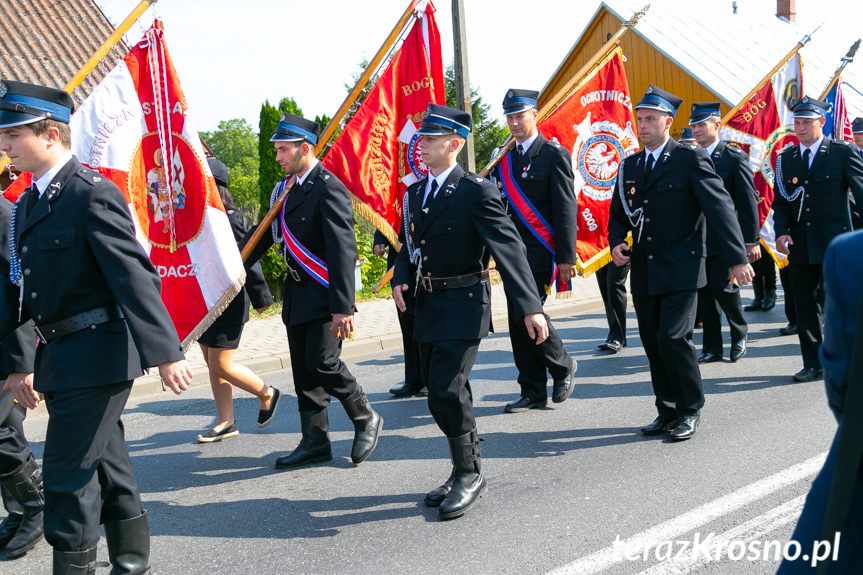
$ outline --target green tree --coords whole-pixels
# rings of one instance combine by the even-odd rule
[[[508,128],[497,120],[489,117],[490,104],[485,103],[477,90],[471,87],[471,105],[472,109],[475,162],[478,171],[490,161],[493,150],[502,145],[509,133]],[[454,67],[451,63],[445,70],[445,91],[446,103],[448,107],[456,108],[456,91],[454,73]]]
[[[257,221],[259,213],[258,170],[258,152],[257,145],[258,135],[244,119],[232,119],[219,122],[218,129],[212,132],[201,132],[200,134],[212,149],[215,157],[225,163],[229,170],[231,194],[236,204],[250,220]]]

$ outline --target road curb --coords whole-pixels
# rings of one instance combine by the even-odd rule
[[[346,359],[384,351],[403,349],[401,334],[396,333],[346,341],[343,345],[341,357]],[[276,355],[269,355],[246,359],[239,362],[257,374],[263,374],[291,368],[290,354],[286,353]],[[546,312],[551,319],[564,317],[603,308],[602,298],[589,298],[568,303],[551,306]],[[154,368],[150,374],[137,378],[133,385],[130,397],[140,397],[164,392],[171,393],[169,389],[164,387]],[[507,314],[503,313],[493,316],[492,320],[495,333],[508,332]],[[206,369],[198,369],[192,379],[192,386],[209,384],[209,377]],[[38,417],[47,416],[47,410],[43,400],[36,409],[28,411],[28,417]]]

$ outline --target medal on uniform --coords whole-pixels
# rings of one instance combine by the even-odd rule
[[[629,207],[632,207],[633,203],[631,199],[627,201],[629,202],[628,203]]]
[[[636,191],[636,188],[634,187],[632,187],[630,191],[630,195],[634,195]]]
[[[411,233],[412,232],[414,232],[414,223],[412,222],[410,226]]]
[[[532,164],[528,164],[528,166],[524,167],[521,176],[522,179],[526,179],[528,176],[528,172]]]
[[[798,182],[798,178],[797,177],[793,177],[792,182],[792,183],[796,184]]]

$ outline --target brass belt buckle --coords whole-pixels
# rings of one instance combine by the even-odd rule
[[[432,283],[432,278],[428,276],[421,276],[421,282],[424,288],[428,293],[432,293],[433,292]]]

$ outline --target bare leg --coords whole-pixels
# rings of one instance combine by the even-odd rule
[[[233,363],[234,349],[208,348],[208,359],[207,363],[209,368],[211,384],[214,390],[214,398],[216,394],[214,380],[218,379],[229,387],[233,385],[259,398],[260,402],[260,409],[268,409],[274,393],[273,389],[265,384],[256,374],[244,366]],[[217,398],[217,407],[220,411],[220,418],[222,413],[218,405]],[[233,421],[232,417],[229,421]]]
[[[231,384],[220,377],[215,371],[211,359],[219,349],[209,347],[199,344],[202,350],[205,361],[209,369],[209,377],[212,391],[216,406],[219,422],[213,429],[218,432],[228,425],[234,422],[232,396],[233,388]]]

